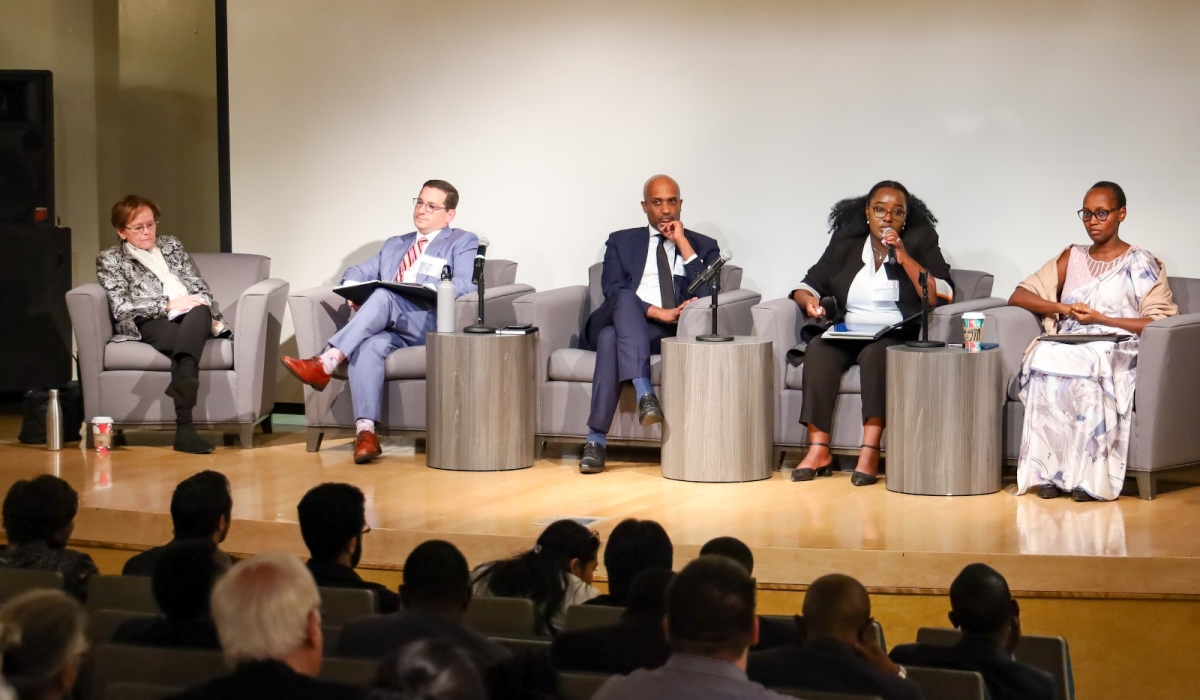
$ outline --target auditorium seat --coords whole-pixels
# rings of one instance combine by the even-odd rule
[[[342,627],[351,620],[368,615],[374,614],[376,610],[376,601],[374,592],[366,589],[322,587],[318,589],[321,600],[321,620],[323,625],[334,627]]]
[[[89,610],[87,625],[87,638],[90,646],[95,647],[110,643],[117,628],[127,620],[153,618],[157,614],[135,611],[99,609],[101,610]]]
[[[558,693],[560,700],[590,700],[609,679],[611,675],[573,672],[574,673],[560,673],[558,677]]]
[[[63,590],[63,578],[61,572],[27,569],[0,567],[0,604],[16,596],[31,590],[42,589]]]
[[[988,697],[986,691],[982,675],[977,672],[937,669],[911,666],[906,668],[907,678],[920,687],[926,700],[984,700]]]
[[[564,631],[575,631],[618,624],[625,611],[622,607],[599,605],[572,605],[567,608],[564,626]]]
[[[234,339],[209,341],[200,360],[200,390],[194,418],[198,428],[238,433],[243,448],[252,448],[254,428],[261,422],[265,433],[270,431],[270,416],[274,406],[280,334],[288,283],[279,279],[268,279],[271,259],[258,255],[223,253],[192,253],[192,258],[212,292],[217,308],[234,332]],[[139,341],[109,342],[115,333],[107,295],[98,283],[88,283],[69,291],[66,300],[77,344],[85,417],[112,416],[115,429],[175,429],[174,403],[164,392],[170,380],[170,359]],[[89,429],[85,434],[90,448],[92,435]]]
[[[494,636],[489,639],[494,642],[507,649],[514,654],[519,654],[524,652],[535,653],[548,653],[551,647],[552,642],[550,638],[510,638]]]
[[[1014,651],[1014,656],[1016,660],[1047,672],[1054,677],[1059,688],[1059,696],[1068,700],[1073,700],[1074,696],[1073,674],[1067,641],[1061,637],[1024,635],[1023,633]],[[947,646],[957,643],[961,637],[961,633],[958,629],[922,627],[918,629],[916,641],[920,643]]]
[[[535,637],[535,616],[533,603],[529,599],[480,596],[475,596],[471,600],[463,618],[464,624],[482,634],[489,636],[510,638],[515,637]]]
[[[518,322],[533,324],[539,328],[538,358],[537,454],[539,458],[546,442],[584,443],[588,432],[586,422],[590,409],[595,352],[580,349],[580,335],[588,315],[604,301],[600,280],[602,264],[598,263],[589,268],[589,284],[566,287],[521,297],[513,306]],[[742,269],[733,265],[726,265],[721,269],[720,328],[722,333],[745,336],[751,334],[750,308],[761,300],[761,294],[741,289]],[[636,398],[631,386],[623,390],[616,416],[607,437],[609,443],[658,446],[661,441],[661,425],[641,426],[637,419]],[[711,300],[702,299],[687,307],[681,314],[678,325],[678,337],[693,336],[710,332]],[[661,376],[660,355],[653,355],[650,360],[652,385],[659,385]]]
[[[184,689],[172,686],[117,682],[108,684],[102,700],[161,700]]]
[[[221,652],[143,647],[107,644],[96,648],[88,664],[91,676],[91,698],[104,698],[110,684],[119,682],[184,688],[193,686],[212,678],[223,675],[230,671]]]
[[[795,689],[791,688],[771,688],[771,690],[780,694],[805,700],[883,700],[877,696],[858,695]]]
[[[423,438],[426,430],[426,347],[422,345],[394,350],[386,360],[383,420],[377,427],[380,435],[411,435]],[[335,293],[332,284],[294,292],[287,300],[295,328],[298,356],[309,357],[322,353],[329,339],[349,321],[351,311],[345,299]],[[318,451],[325,437],[353,437],[355,420],[345,364],[337,369],[325,391],[318,392],[308,386],[304,387],[308,452]],[[513,304],[515,300],[534,291],[532,286],[515,283],[518,263],[497,259],[486,261],[485,315],[488,325],[503,326],[515,322]],[[457,299],[455,304],[456,328],[460,329],[476,321],[478,294],[473,292]]]
[[[154,598],[152,588],[152,578],[143,576],[95,575],[89,579],[86,605],[89,611],[104,610],[159,614],[160,610]]]
[[[360,685],[369,685],[374,678],[379,665],[378,660],[373,660],[338,658],[330,658],[326,657],[322,661],[318,677],[330,681]]]
[[[803,394],[802,367],[792,366],[786,359],[787,352],[799,342],[799,332],[807,318],[795,301],[787,297],[758,304],[752,310],[755,336],[772,339],[775,394],[775,421],[774,438],[777,466],[781,466],[787,452],[801,450],[808,445],[807,427],[799,423]],[[1003,304],[1003,300],[990,297],[994,277],[989,273],[970,270],[951,270],[955,287],[955,303],[933,309],[930,315],[930,338],[950,342],[961,342],[961,314],[968,311],[977,311]],[[830,443],[833,450],[857,453],[862,442],[863,424],[858,365],[843,374],[836,403]],[[883,444],[886,452],[886,433]]]
[[[1200,365],[1200,278],[1169,277],[1169,284],[1180,315],[1151,322],[1144,330],[1140,341],[1126,477],[1136,479],[1138,495],[1144,499],[1156,498],[1158,478],[1165,470],[1200,464],[1200,440],[1192,439],[1194,419],[1200,412]],[[1023,430],[1024,408],[1014,387],[1025,350],[1042,331],[1035,314],[1020,308],[1006,306],[1003,299],[984,311],[984,342],[1000,342],[1008,394],[1004,412],[1004,455],[1008,463],[1015,464],[1019,456]],[[948,318],[948,326],[961,326],[961,311]]]

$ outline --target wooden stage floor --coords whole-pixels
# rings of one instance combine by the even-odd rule
[[[206,467],[224,472],[233,484],[235,523],[225,548],[242,554],[278,548],[305,554],[296,524],[296,504],[307,489],[323,481],[346,481],[360,486],[368,498],[368,520],[373,530],[364,543],[363,566],[397,570],[412,547],[428,538],[450,539],[461,547],[472,565],[530,547],[540,530],[533,523],[552,516],[595,516],[603,538],[622,517],[650,518],[661,522],[672,536],[679,566],[694,556],[704,541],[721,534],[739,537],[754,549],[760,588],[794,590],[830,570],[849,573],[878,593],[942,593],[960,568],[971,561],[989,562],[1007,576],[1014,591],[1026,596],[1144,599],[1200,599],[1200,486],[1167,483],[1155,502],[1126,497],[1112,503],[1085,503],[1012,496],[1012,485],[996,495],[957,498],[909,496],[888,492],[883,484],[855,489],[845,473],[807,483],[790,483],[786,469],[769,480],[742,484],[697,484],[669,481],[660,476],[655,449],[614,449],[609,472],[586,476],[577,473],[575,454],[553,451],[530,469],[501,473],[460,473],[429,469],[412,439],[385,439],[385,457],[370,466],[353,465],[350,440],[328,441],[319,453],[306,453],[302,429],[279,424],[274,435],[255,435],[256,449],[221,447],[209,456],[180,455],[170,450],[170,433],[130,432],[130,445],[102,457],[75,444],[58,453],[16,443],[17,419],[0,416],[0,489],[6,490],[15,480],[51,472],[67,480],[80,492],[81,504],[74,540],[96,546],[143,549],[169,538],[169,501],[176,482]]]

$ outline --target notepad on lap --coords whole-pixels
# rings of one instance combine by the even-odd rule
[[[343,285],[334,287],[333,291],[344,298],[356,304],[361,305],[378,289],[382,288],[409,298],[423,301],[436,302],[437,298],[436,288],[432,284],[426,285],[411,283],[386,282],[374,280],[365,282],[349,282]]]

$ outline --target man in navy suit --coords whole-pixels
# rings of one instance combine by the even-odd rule
[[[436,328],[436,304],[379,289],[360,307],[350,303],[356,312],[347,324],[330,339],[327,348],[321,355],[305,359],[282,357],[283,365],[301,381],[319,391],[326,387],[335,368],[343,361],[349,360],[348,373],[356,422],[355,462],[361,465],[382,454],[374,424],[381,419],[381,398],[385,383],[385,361],[396,348],[425,345],[425,335]],[[475,234],[449,226],[455,217],[460,194],[450,183],[440,180],[426,181],[416,200],[413,218],[417,231],[387,239],[379,253],[363,263],[349,268],[343,276],[341,284],[379,280],[409,282],[435,287],[445,264],[451,267],[456,298],[477,290],[470,281],[478,240]]]
[[[649,357],[660,352],[661,339],[674,336],[681,311],[697,297],[687,294],[686,289],[720,254],[716,240],[684,228],[679,218],[682,205],[678,183],[666,175],[655,175],[644,184],[642,204],[649,226],[613,232],[608,238],[602,272],[603,303],[587,318],[580,345],[597,353],[593,379],[591,410],[588,421],[589,433],[580,464],[581,474],[603,472],[605,465],[606,434],[611,426],[623,383],[631,381],[637,393],[639,420],[643,426],[663,422],[661,405],[651,386]]]

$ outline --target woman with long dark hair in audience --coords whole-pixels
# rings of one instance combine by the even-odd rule
[[[72,690],[77,678],[82,657],[87,648],[85,635],[86,613],[78,601],[59,590],[34,590],[16,597],[0,607],[0,651],[3,680],[15,691],[19,700],[64,700],[72,697]]]
[[[569,606],[583,603],[601,594],[592,585],[600,541],[599,535],[572,520],[565,519],[554,522],[545,529],[532,549],[509,559],[484,564],[476,570],[473,580],[474,591],[476,595],[527,598],[534,602],[539,634],[556,633],[563,628],[566,610]]]
[[[954,299],[949,266],[942,257],[935,228],[937,220],[921,200],[913,195],[898,181],[881,181],[864,196],[842,200],[834,206],[829,216],[830,243],[791,296],[809,318],[847,324],[848,329],[872,332],[908,319],[920,311],[922,294],[920,275],[927,272],[926,291],[931,307]],[[860,366],[863,432],[860,454],[851,482],[857,486],[876,484],[886,405],[886,348],[916,338],[919,324],[912,324],[876,340],[809,338],[803,356],[803,394],[800,421],[808,426],[809,449],[791,476],[794,482],[832,475],[830,441],[835,405],[843,373],[856,364]],[[820,302],[830,296],[837,306],[831,317]]]

